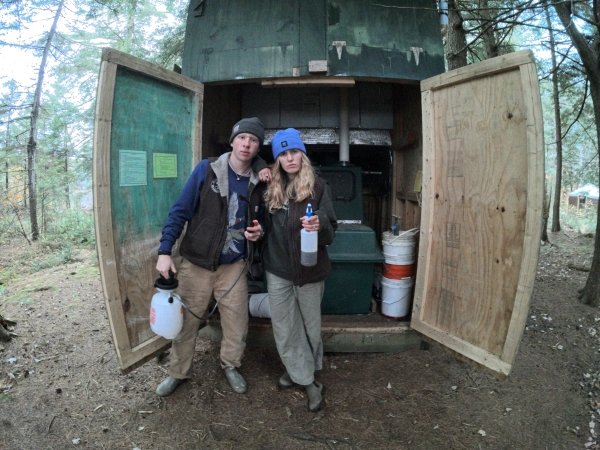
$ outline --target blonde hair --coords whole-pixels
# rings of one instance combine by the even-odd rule
[[[290,179],[277,158],[272,168],[272,179],[265,194],[266,202],[269,212],[282,208],[285,203],[289,200],[298,201],[302,201],[314,195],[315,174],[314,169],[309,159],[306,154],[302,152],[301,157],[302,164],[300,170],[294,178]]]

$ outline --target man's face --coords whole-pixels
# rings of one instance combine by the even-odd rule
[[[232,157],[242,163],[248,163],[258,154],[260,147],[260,141],[256,136],[250,133],[241,133],[235,136],[231,144],[232,152],[231,158]]]

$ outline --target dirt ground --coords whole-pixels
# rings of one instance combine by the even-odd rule
[[[0,269],[15,271],[11,281],[0,285],[0,314],[16,321],[13,340],[0,344],[0,449],[13,449],[249,449],[598,449],[596,430],[600,421],[600,311],[577,302],[577,290],[583,286],[591,260],[593,237],[563,232],[549,236],[553,244],[542,247],[528,322],[511,375],[503,381],[437,345],[395,353],[351,353],[325,354],[325,367],[318,377],[328,387],[326,409],[316,414],[307,411],[305,395],[299,390],[278,391],[274,384],[282,370],[275,349],[248,348],[242,369],[251,387],[246,395],[233,394],[218,367],[218,345],[205,338],[198,341],[193,379],[180,387],[172,396],[164,399],[155,396],[155,386],[165,377],[167,360],[154,359],[126,376],[119,371],[103,299],[95,254],[90,251],[77,251],[77,261],[29,274],[29,265],[13,266],[27,252],[30,262],[44,254],[43,248],[25,245],[0,245]]]

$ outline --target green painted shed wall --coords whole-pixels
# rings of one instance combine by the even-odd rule
[[[242,0],[191,0],[188,14],[182,73],[202,82],[261,79],[309,75],[309,61],[327,61],[327,72],[319,75],[360,77],[395,80],[421,80],[444,71],[442,40],[435,1],[393,0],[377,3],[354,0],[335,1],[331,0],[255,0],[251,2]]]

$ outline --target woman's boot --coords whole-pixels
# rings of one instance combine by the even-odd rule
[[[278,383],[278,387],[281,389],[287,389],[295,386],[295,384],[291,379],[287,371],[279,378]]]
[[[312,412],[316,412],[322,409],[324,405],[324,400],[325,386],[321,383],[315,381],[315,382],[305,386],[305,390],[308,398],[308,409]]]

